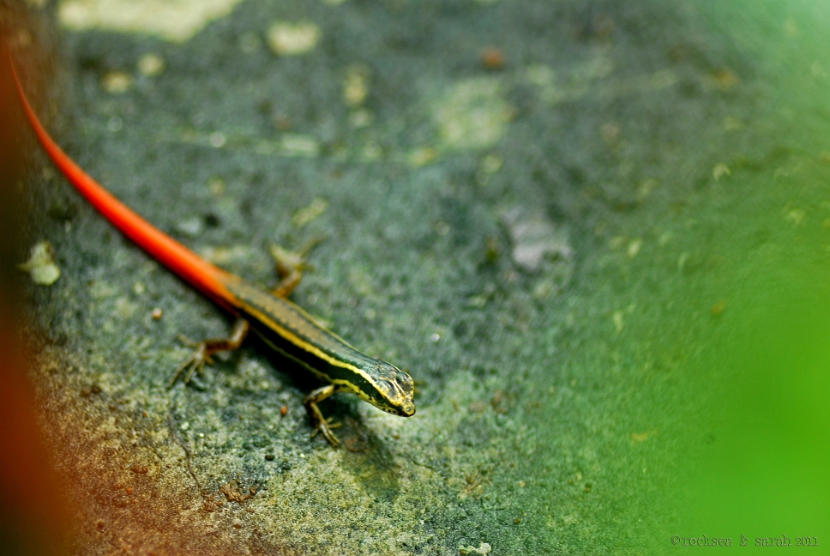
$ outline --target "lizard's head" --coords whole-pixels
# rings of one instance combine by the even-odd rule
[[[414,397],[414,386],[413,381],[409,374],[384,361],[377,361],[375,366],[371,373],[372,381],[375,387],[369,394],[368,401],[385,412],[406,417],[412,416],[415,412]]]

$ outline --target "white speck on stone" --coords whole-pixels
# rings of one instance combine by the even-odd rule
[[[525,271],[533,273],[539,272],[546,257],[563,260],[569,263],[573,257],[573,251],[569,243],[566,231],[558,227],[541,212],[520,207],[514,207],[502,213],[502,220],[512,241],[512,257],[516,265]]]
[[[143,75],[147,77],[153,77],[162,73],[165,68],[165,64],[164,60],[160,55],[153,53],[147,53],[140,57],[137,64],[138,71]]]
[[[289,156],[312,157],[316,157],[319,153],[320,148],[317,140],[310,136],[295,134],[286,134],[282,136],[280,148],[283,153]]]
[[[226,136],[221,132],[217,131],[212,133],[209,137],[209,142],[212,147],[216,148],[220,148],[224,146],[226,142]]]
[[[293,23],[281,21],[275,21],[269,28],[267,34],[267,43],[274,54],[281,56],[303,54],[312,50],[317,44],[321,35],[320,28],[312,22],[304,21]]]
[[[197,237],[204,231],[204,223],[203,219],[197,216],[193,216],[183,220],[176,225],[176,229],[181,233],[188,237],[193,238]]]
[[[29,260],[25,263],[18,265],[19,269],[29,273],[34,283],[38,285],[49,286],[56,282],[60,276],[60,270],[55,260],[54,252],[50,244],[46,241],[41,241],[31,248]]]
[[[723,176],[727,176],[731,175],[731,172],[727,165],[722,163],[718,163],[713,169],[712,173],[713,177],[716,181],[723,177]]]
[[[343,81],[343,98],[346,105],[352,107],[357,107],[364,103],[368,95],[369,89],[369,81],[370,73],[368,67],[358,64],[347,67]]]
[[[177,42],[183,42],[190,39],[212,20],[227,16],[241,0],[200,0],[195,2],[191,0],[67,0],[59,4],[58,17],[60,23],[63,27],[75,31],[95,29],[156,35],[166,40]]]
[[[641,249],[644,242],[638,238],[631,241],[628,246],[626,251],[629,258],[633,258],[637,256]]]
[[[230,247],[208,247],[200,250],[199,255],[210,262],[219,265],[227,265],[235,262],[244,261],[251,256],[251,247],[248,245],[238,245]]]
[[[329,205],[328,201],[321,197],[315,197],[309,205],[298,210],[294,213],[291,220],[293,225],[298,229],[303,227],[320,217],[328,209]]]
[[[102,80],[102,86],[107,93],[114,94],[121,94],[130,89],[133,83],[132,76],[126,73],[118,71],[114,71],[105,74]]]
[[[493,550],[490,544],[485,542],[481,542],[478,548],[471,546],[460,546],[459,549],[462,554],[478,554],[482,556],[486,556]]]

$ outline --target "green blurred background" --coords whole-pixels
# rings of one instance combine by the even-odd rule
[[[818,2],[698,2],[712,28],[730,38],[738,52],[750,52],[759,62],[756,68],[762,94],[758,101],[760,134],[776,143],[772,175],[755,175],[751,164],[732,174],[729,194],[736,210],[721,222],[713,250],[736,263],[711,286],[729,300],[715,332],[702,335],[700,359],[689,367],[689,398],[699,398],[703,412],[688,425],[707,439],[691,453],[679,477],[687,480],[688,508],[683,512],[683,536],[705,535],[738,538],[745,534],[749,547],[785,536],[794,546],[802,536],[808,544],[818,541],[817,554],[828,550],[825,539],[830,531],[830,434],[830,295],[830,212],[828,170],[828,112],[830,100],[826,69],[830,63],[826,40],[830,26],[830,5]]]

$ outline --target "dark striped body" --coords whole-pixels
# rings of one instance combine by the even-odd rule
[[[359,352],[338,336],[315,323],[308,314],[292,302],[275,296],[234,276],[235,279],[225,282],[225,286],[238,300],[237,308],[240,317],[249,321],[257,333],[274,349],[302,365],[324,382],[331,383],[341,391],[349,391],[386,412],[403,416],[410,416],[415,413],[413,398],[414,388],[411,376],[387,362],[369,357]]]

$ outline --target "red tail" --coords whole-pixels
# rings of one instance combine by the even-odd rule
[[[233,279],[232,275],[206,261],[187,248],[152,225],[112,195],[75,163],[52,139],[41,123],[28,102],[17,74],[9,50],[9,60],[20,100],[26,115],[39,141],[56,166],[81,194],[118,229],[149,254],[166,266],[184,280],[205,294],[218,304],[231,312],[236,314],[234,296],[223,286],[227,281]]]

